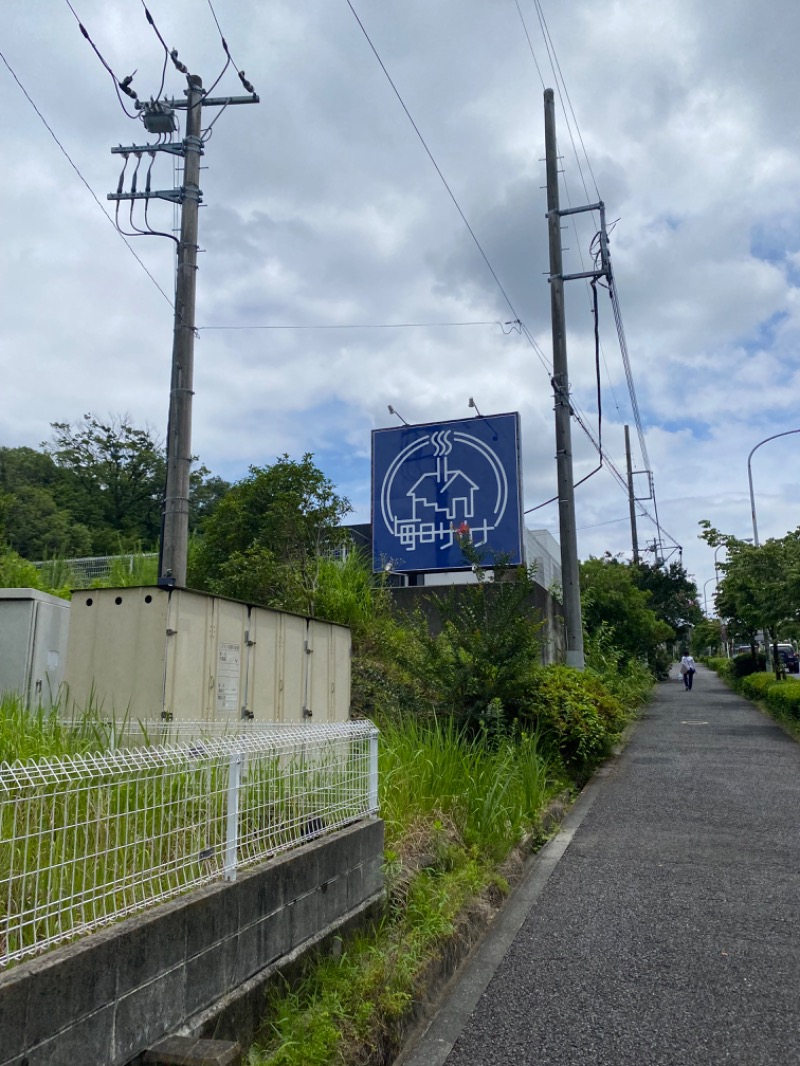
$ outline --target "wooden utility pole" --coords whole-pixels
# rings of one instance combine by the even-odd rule
[[[544,95],[548,225],[549,235],[551,308],[553,347],[553,378],[557,472],[564,617],[566,634],[566,664],[580,669],[584,669],[584,655],[573,479],[568,368],[567,363],[561,235],[561,214],[559,204],[558,163],[553,89],[546,89]]]
[[[629,429],[628,425],[624,426],[625,445],[627,469],[627,478],[629,501],[633,558],[634,565],[639,563],[639,555],[634,492]]]

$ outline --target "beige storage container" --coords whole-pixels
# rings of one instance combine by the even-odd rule
[[[92,703],[106,715],[156,720],[166,717],[177,720],[233,724],[245,718],[265,722],[339,722],[349,718],[351,635],[346,627],[188,590],[143,587],[137,588],[84,590],[73,594],[65,676],[71,707],[82,709]]]

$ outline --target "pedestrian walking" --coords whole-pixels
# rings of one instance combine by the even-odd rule
[[[680,670],[683,678],[685,689],[692,690],[693,677],[696,671],[695,663],[693,657],[686,652],[681,659],[680,666]]]

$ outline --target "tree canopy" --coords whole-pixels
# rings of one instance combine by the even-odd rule
[[[675,630],[654,611],[652,605],[653,593],[639,587],[636,580],[641,576],[634,567],[610,556],[600,558],[590,558],[581,564],[581,595],[584,626],[588,633],[595,634],[604,630],[611,635],[612,642],[629,658],[646,659],[651,665],[656,666],[659,646],[675,636]]]
[[[692,628],[702,620],[702,612],[699,606],[697,588],[694,582],[690,580],[683,565],[678,562],[672,562],[666,567],[657,566],[642,561],[631,566],[631,577],[638,588],[650,594],[649,607],[660,620],[668,624],[675,632],[678,639],[686,639]]]
[[[206,591],[313,615],[322,558],[342,544],[347,536],[340,526],[351,507],[347,499],[336,494],[334,485],[316,466],[309,452],[298,462],[284,454],[270,467],[251,467],[248,476],[230,489],[206,523],[203,538],[190,560],[189,583]]]
[[[773,538],[758,546],[721,532],[705,520],[701,524],[703,531],[700,535],[711,547],[726,546],[727,558],[718,565],[724,574],[714,595],[717,613],[727,624],[729,637],[754,645],[758,631],[766,631],[773,642],[787,636],[787,630],[794,630],[800,622],[800,527],[782,538]]]
[[[128,416],[114,416],[101,420],[89,412],[78,423],[53,422],[53,440],[42,444],[42,452],[28,447],[0,448],[0,541],[29,560],[107,554],[156,548],[160,532],[162,500],[165,480],[165,455],[163,446],[151,429],[135,427]],[[214,476],[202,465],[191,473],[190,530],[197,530],[212,513],[229,486],[223,479]]]

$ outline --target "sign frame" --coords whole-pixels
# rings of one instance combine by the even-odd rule
[[[518,411],[482,416],[372,430],[371,504],[373,569],[408,574],[471,570],[472,564],[464,558],[458,537],[468,534],[488,570],[500,559],[510,565],[523,565],[523,503],[521,469],[521,425]]]

